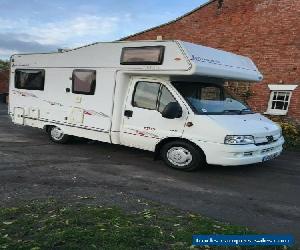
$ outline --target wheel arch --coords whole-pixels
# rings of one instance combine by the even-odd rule
[[[68,142],[72,137],[64,132],[64,130],[60,127],[62,126],[58,126],[55,124],[48,123],[43,126],[44,132],[45,130],[51,140],[56,143],[64,144]],[[55,138],[52,134],[51,128],[55,128],[55,127],[61,130],[61,136],[58,137],[60,138]]]
[[[62,127],[63,126],[61,126],[58,124],[51,123],[47,123],[43,126],[43,130],[48,133],[50,128],[53,127],[57,127],[64,131]]]
[[[49,123],[47,125],[46,123],[43,127],[43,130],[48,133],[50,128],[53,127],[57,126],[56,125]]]

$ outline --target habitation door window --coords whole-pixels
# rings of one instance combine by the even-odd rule
[[[268,113],[278,115],[284,115],[287,113],[291,97],[291,91],[272,91],[271,93],[268,110]]]
[[[45,75],[45,71],[41,69],[18,69],[16,70],[15,71],[15,87],[19,89],[36,90],[44,90]]]
[[[81,69],[77,69],[73,71],[72,82],[72,92],[78,94],[90,95],[94,95],[96,86],[96,71],[94,70],[87,70]]]
[[[141,81],[136,84],[134,92],[132,106],[146,109],[155,110],[157,106],[157,103],[158,95],[160,87],[160,83],[153,82],[149,82]]]

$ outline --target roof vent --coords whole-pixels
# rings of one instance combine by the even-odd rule
[[[58,48],[58,52],[61,53],[70,51],[70,49],[64,48]]]

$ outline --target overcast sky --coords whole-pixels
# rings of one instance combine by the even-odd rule
[[[91,43],[101,41],[112,41],[120,38],[169,21],[207,2],[207,0],[108,0],[74,0],[70,1],[56,0],[0,0],[0,59],[8,59],[11,54],[29,52],[45,52],[54,51],[58,48],[72,48]]]

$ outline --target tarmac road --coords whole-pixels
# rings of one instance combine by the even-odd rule
[[[57,197],[66,201],[77,195],[93,195],[97,197],[96,202],[107,202],[118,205],[122,203],[134,206],[134,202],[127,200],[146,199],[173,206],[179,209],[193,211],[219,220],[249,227],[254,230],[267,233],[292,233],[299,243],[300,239],[300,152],[286,152],[277,159],[263,164],[247,166],[229,167],[211,166],[198,172],[188,173],[173,170],[168,168],[160,161],[153,161],[152,153],[125,147],[95,142],[78,142],[66,145],[60,145],[50,142],[43,131],[27,127],[13,125],[7,115],[7,106],[0,104],[0,205],[6,205],[24,200],[52,197]]]

